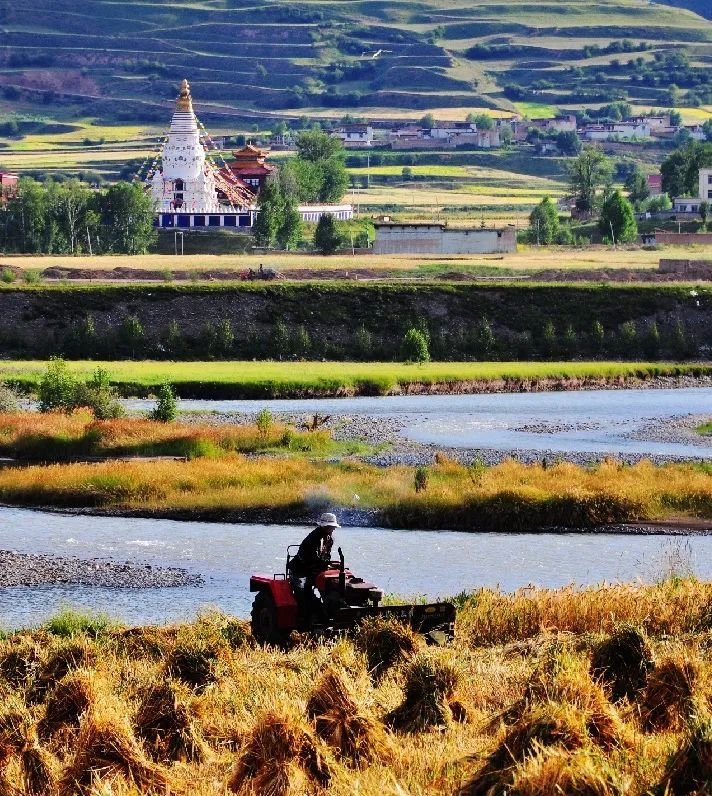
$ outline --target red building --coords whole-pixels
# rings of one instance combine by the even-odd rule
[[[262,189],[268,176],[276,170],[275,166],[265,163],[268,152],[250,144],[248,144],[242,148],[233,152],[233,160],[227,163],[227,167],[234,176],[243,182],[256,194]]]
[[[653,194],[658,194],[662,193],[662,175],[658,173],[659,174],[651,174],[647,176],[648,187]]]
[[[0,172],[0,207],[9,200],[17,196],[18,182],[19,176]]]

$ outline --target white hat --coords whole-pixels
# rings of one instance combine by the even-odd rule
[[[338,523],[335,514],[326,512],[322,514],[317,521],[318,527],[329,527],[338,528],[342,527]]]

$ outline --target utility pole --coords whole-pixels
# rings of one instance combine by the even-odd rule
[[[368,152],[367,155],[367,188],[370,188],[370,152]]]
[[[612,223],[612,220],[609,219],[609,224],[611,231],[611,235],[613,247],[614,249],[616,248],[616,244],[614,231]]]

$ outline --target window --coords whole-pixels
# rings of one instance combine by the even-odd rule
[[[216,216],[212,215],[214,216],[209,216],[208,222],[208,226],[213,227],[219,227],[220,225],[220,216]]]
[[[163,214],[161,218],[161,227],[174,227],[174,216],[170,214]]]
[[[225,215],[224,218],[224,226],[230,226],[234,227],[237,226],[237,217],[234,215]]]
[[[203,227],[206,225],[205,222],[205,216],[203,215],[195,215],[193,218],[193,226],[196,227]]]
[[[186,214],[182,214],[177,216],[177,226],[182,228],[186,228],[190,226],[190,216]]]

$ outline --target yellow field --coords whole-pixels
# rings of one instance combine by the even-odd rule
[[[194,271],[228,269],[242,270],[262,264],[282,270],[320,270],[364,268],[387,271],[394,270],[406,272],[416,270],[425,264],[447,262],[455,268],[476,265],[491,265],[511,269],[533,271],[552,269],[615,269],[620,268],[653,269],[658,267],[659,258],[667,256],[698,259],[712,259],[712,245],[646,250],[640,248],[618,249],[602,246],[580,249],[568,249],[564,247],[550,247],[520,246],[516,253],[459,256],[415,255],[358,256],[338,255],[326,257],[320,255],[277,253],[254,255],[137,255],[77,256],[0,255],[0,268],[4,265],[25,269],[43,269],[51,267],[106,270],[118,268],[129,268],[165,271]]]

